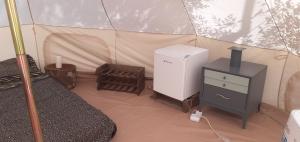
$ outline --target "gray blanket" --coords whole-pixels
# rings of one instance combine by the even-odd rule
[[[34,93],[43,133],[44,142],[63,142],[67,141],[78,142],[106,142],[110,140],[116,131],[115,123],[100,111],[94,108],[88,104],[78,96],[63,87],[63,86],[53,79],[49,77],[49,78],[38,80],[33,83]],[[23,89],[21,85],[17,87],[0,91],[0,142],[29,142],[34,141],[30,121]]]

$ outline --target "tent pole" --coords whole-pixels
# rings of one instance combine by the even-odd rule
[[[36,142],[42,142],[43,140],[39,119],[33,94],[31,81],[29,71],[28,63],[25,51],[23,39],[22,34],[20,27],[20,24],[16,8],[15,0],[5,0],[7,14],[8,16],[10,27],[11,32],[14,45],[17,58],[18,66],[22,73],[22,79],[26,96],[26,99],[32,127],[33,132],[34,136]]]

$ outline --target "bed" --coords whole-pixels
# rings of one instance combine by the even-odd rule
[[[72,92],[67,89],[54,79],[43,73],[38,69],[33,59],[29,56],[28,56],[30,72],[33,84],[33,90],[38,111],[43,134],[44,141],[55,142],[63,142],[68,141],[77,142],[105,142],[110,141],[113,136],[115,135],[117,128],[114,122],[107,116],[99,110],[96,109]],[[0,141],[19,142],[34,141],[33,135],[23,88],[21,81],[19,72],[16,63],[16,59],[11,59],[0,62],[0,137]]]

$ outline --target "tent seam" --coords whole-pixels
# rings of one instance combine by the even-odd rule
[[[273,22],[275,26],[278,31],[280,37],[284,44],[285,48],[286,48],[288,53],[287,56],[288,57],[291,52],[291,51],[287,45],[287,44],[284,38],[283,37],[283,36],[277,23],[276,22],[276,21],[273,14],[272,13],[269,5],[267,1],[268,0],[264,0],[267,6],[269,12],[271,16]],[[286,57],[285,61],[281,75],[281,79],[280,81],[279,88],[277,96],[277,108],[280,108],[280,97],[281,87],[282,85],[283,75],[285,71],[287,60],[287,59]],[[283,107],[284,111],[286,109],[285,106]],[[286,103],[284,100],[284,104]]]
[[[99,0],[101,1],[101,4],[105,13],[106,16],[112,28],[116,31],[116,29],[112,23],[111,19],[109,18],[107,10],[104,4],[103,0]]]
[[[280,37],[284,44],[284,45],[288,52],[290,52],[289,47],[288,47],[286,42],[285,39],[284,39],[279,27],[278,24],[277,24],[273,14],[272,13],[269,5],[267,1],[268,0],[264,0],[265,2],[271,17],[274,24],[278,32]]]
[[[182,4],[184,9],[185,9],[185,12],[190,22],[193,27],[195,33],[197,36],[197,31],[193,22],[192,21],[191,17],[189,13],[183,0],[180,0]]]
[[[36,33],[35,24],[31,8],[29,1],[30,0],[26,0],[28,7],[30,15],[32,22],[32,27],[33,25],[32,31],[33,29],[34,36],[35,46],[37,51],[36,55],[37,53],[37,57],[40,70],[41,69],[41,65],[39,55],[39,51],[37,41],[37,37]]]
[[[255,46],[244,44],[240,44],[228,41],[222,40],[217,39],[204,36],[194,34],[175,34],[159,33],[143,32],[130,31],[118,30],[118,32],[124,32],[141,34],[145,33],[144,34],[163,35],[172,35],[177,36],[175,35],[182,36],[194,36],[196,35],[198,39],[198,37],[200,37],[209,39],[232,44],[237,44],[242,46],[246,46],[251,48],[255,48],[267,50],[279,51],[288,52],[286,49],[286,48],[281,49],[271,48],[266,48]],[[74,27],[58,26],[49,25],[43,24],[36,24],[34,25],[45,26],[53,27],[70,28],[87,29],[104,30],[113,30],[114,32],[114,29],[106,29],[92,28],[88,28]]]
[[[283,80],[283,78],[286,68],[287,61],[290,54],[290,53],[289,51],[286,57],[282,71],[280,80],[278,93],[277,96],[277,108],[281,109],[280,108],[280,94],[282,89],[281,88]],[[282,109],[286,110],[286,103],[284,99],[283,103],[284,102],[283,108]],[[284,96],[283,97],[285,98],[285,93],[283,94]]]
[[[176,34],[162,33],[146,32],[131,31],[121,30],[117,30],[115,31],[124,32],[139,33],[155,34],[160,35],[185,35],[189,36],[194,35],[196,34]],[[71,27],[65,26],[58,26],[43,24],[36,24],[34,25],[47,26],[56,27],[60,27],[65,28],[63,27],[68,28],[73,28],[84,29],[88,29],[103,30],[116,30],[114,29],[109,29],[93,28],[87,28],[83,27],[69,26]]]
[[[99,0],[101,1],[101,6],[102,4],[103,9],[108,20],[115,33],[115,52],[114,50],[115,54],[114,57],[115,55],[115,63],[117,64],[118,63],[117,60],[117,30],[112,23],[111,19],[109,18],[107,10],[104,4],[103,0]]]
[[[0,26],[0,29],[5,28],[9,28],[9,26]],[[33,25],[31,24],[21,24],[20,22],[21,27],[22,26]]]
[[[192,25],[196,36],[195,37],[195,44],[194,42],[196,48],[197,44],[197,37],[198,37],[196,28],[193,22],[192,21],[191,17],[184,2],[184,0],[180,0],[182,4],[184,9],[185,9],[185,12],[191,24]]]

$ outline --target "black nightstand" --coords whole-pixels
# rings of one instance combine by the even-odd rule
[[[225,58],[221,58],[213,62],[205,65],[204,64],[202,71],[202,87],[200,97],[200,108],[206,105],[214,107],[242,116],[243,120],[242,128],[245,128],[248,117],[250,113],[259,111],[264,87],[265,80],[266,76],[267,66],[259,64],[247,62],[242,62],[240,68],[236,68],[230,67],[230,59]]]

